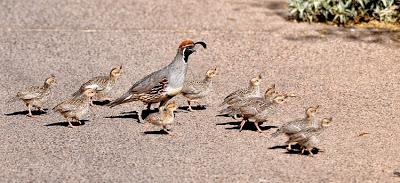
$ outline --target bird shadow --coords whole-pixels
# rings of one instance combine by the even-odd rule
[[[138,123],[140,123],[139,120],[138,114],[136,113],[126,113],[119,115],[107,116],[103,118],[114,119],[136,119]]]
[[[163,130],[160,130],[156,131],[146,131],[142,133],[145,135],[169,135],[169,133],[167,131]]]
[[[219,123],[215,124],[218,126],[225,125],[233,125],[233,127],[228,127],[224,129],[231,130],[239,130],[240,128],[240,121],[234,121],[232,122]],[[255,123],[250,122],[246,122],[248,123],[245,123],[242,129],[243,130],[248,130],[257,131],[257,129],[254,124]],[[261,124],[259,124],[259,126],[262,131],[271,129],[272,128],[279,128],[276,126],[272,126],[270,125],[264,126]]]
[[[25,111],[20,111],[9,113],[4,114],[4,115],[9,116],[22,115],[26,115],[30,112],[27,110],[23,110]],[[46,111],[35,110],[31,111],[32,113],[32,115],[40,115],[47,114],[48,109],[46,108],[47,109],[42,109]]]
[[[309,153],[310,152],[306,151],[302,154],[301,150],[301,146],[298,144],[294,144],[296,145],[291,145],[291,150],[287,150],[288,145],[278,145],[271,147],[267,148],[270,149],[285,149],[288,151],[284,153],[287,154],[294,154],[305,155],[309,155]],[[317,148],[314,148],[310,151],[314,154],[319,154],[317,153],[322,152],[321,150]]]
[[[219,114],[215,116],[218,117],[222,117],[235,119],[233,115],[227,114]],[[237,118],[240,118],[242,116],[239,114],[237,114]]]
[[[95,105],[102,106],[104,106],[110,103],[112,101],[108,100],[100,100],[99,101],[95,101],[91,102]]]
[[[138,113],[138,111],[129,111],[125,112],[121,112],[120,115],[107,116],[103,118],[116,119],[136,119],[138,123],[140,123]],[[142,118],[145,119],[149,114],[153,113],[158,112],[158,109],[153,109],[151,110],[144,110],[142,114]]]
[[[44,125],[45,126],[61,126],[68,127],[69,123],[67,122],[55,122],[57,123],[52,123]],[[74,126],[80,126],[85,125],[86,122],[90,120],[80,120],[81,124],[78,122],[72,122],[70,123]]]
[[[193,109],[191,110],[206,110],[208,106],[206,105],[198,105],[190,107]],[[189,107],[187,106],[180,106],[182,107],[178,107],[178,109],[183,110],[189,111],[188,110]]]

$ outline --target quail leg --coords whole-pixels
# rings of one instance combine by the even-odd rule
[[[166,126],[163,126],[163,129],[161,129],[169,135],[174,136],[174,133],[170,132],[169,128],[168,130]]]
[[[47,112],[41,107],[37,107],[40,112],[45,112],[43,113]]]
[[[258,123],[259,122],[254,122],[254,124],[256,127],[258,132],[261,133],[262,133],[262,131],[259,126]]]
[[[246,121],[247,120],[243,119],[240,125],[239,133],[240,132],[241,132],[243,127],[246,122]]]
[[[307,148],[308,153],[309,151],[309,156],[313,157],[314,155],[312,152],[312,148],[310,149],[311,148]]]
[[[69,126],[68,124],[68,128],[73,128],[76,127],[72,125],[71,120],[68,120]]]
[[[286,149],[289,151],[291,151],[292,150],[291,145],[293,144],[289,143],[288,144],[288,145]]]
[[[139,123],[143,123],[143,117],[142,119],[143,110],[137,113],[138,117],[138,119]]]
[[[193,110],[191,107],[191,101],[190,100],[186,101],[188,102],[188,111],[192,112]]]
[[[153,104],[149,103],[147,105],[147,111],[151,111],[151,107],[152,105]]]
[[[34,117],[32,114],[31,110],[32,108],[32,104],[27,104],[28,109],[28,113],[27,116],[30,117]]]

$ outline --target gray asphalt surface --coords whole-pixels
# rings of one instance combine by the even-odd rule
[[[128,1],[69,1],[33,0],[25,1],[3,0],[0,4],[0,96],[3,101],[0,105],[0,182],[350,182],[399,182],[400,178],[393,173],[400,170],[399,152],[400,148],[400,98],[399,83],[400,33],[386,31],[343,28],[318,24],[297,23],[285,21],[286,4],[284,0],[270,1],[220,1],[204,0],[148,1],[144,0]],[[58,103],[67,98],[86,80],[94,76],[107,74],[114,65],[123,64],[124,72],[111,96],[117,97],[127,90],[133,82],[169,63],[173,58],[179,43],[184,37],[207,42],[209,48],[198,52],[190,58],[190,77],[204,74],[209,67],[218,66],[221,72],[216,78],[215,92],[205,101],[209,108],[190,113],[176,113],[176,124],[171,126],[175,136],[155,134],[144,134],[143,125],[136,122],[132,114],[122,113],[136,110],[140,103],[132,103],[112,108],[96,105],[85,124],[74,129],[66,128],[64,119],[51,111],[37,119],[28,118],[23,114],[26,109],[22,102],[8,103],[8,99],[25,86],[41,84],[48,75],[55,74],[58,80],[52,100],[45,106],[50,109]],[[281,114],[276,116],[270,125],[278,125],[285,121],[303,116],[306,106],[321,104],[320,117],[334,117],[334,125],[321,134],[320,152],[313,158],[303,155],[289,153],[278,145],[284,145],[285,137],[269,139],[269,134],[276,130],[263,125],[264,133],[260,135],[250,123],[240,134],[235,120],[216,116],[223,97],[235,89],[247,86],[248,80],[259,73],[264,74],[263,89],[275,82],[278,89],[299,94],[299,98],[293,99],[282,106]],[[178,104],[187,106],[181,97],[177,97]],[[157,132],[157,126],[150,129]]]

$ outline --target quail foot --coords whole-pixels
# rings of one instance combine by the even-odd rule
[[[44,112],[43,108],[43,104],[47,101],[50,95],[51,91],[50,91],[52,86],[56,84],[56,80],[54,75],[51,75],[51,76],[47,78],[42,86],[32,86],[18,92],[15,98],[22,100],[28,108],[28,112],[27,116],[32,117],[33,117],[32,112],[32,107],[36,108],[40,111]]]
[[[81,96],[84,91],[89,88],[96,90],[96,94],[94,97],[99,100],[109,100],[110,98],[111,97],[107,96],[114,86],[117,80],[120,76],[122,73],[122,66],[118,66],[118,67],[113,68],[108,76],[100,76],[92,78],[88,81],[81,85],[80,89],[73,94],[74,97],[78,97]]]
[[[187,99],[188,105],[188,110],[192,112],[191,102],[197,102],[201,99],[206,97],[210,92],[212,89],[212,80],[215,75],[216,77],[217,71],[217,67],[210,69],[206,72],[206,77],[202,80],[193,80],[185,81],[181,94]]]
[[[177,108],[177,105],[175,101],[169,103],[165,106],[161,106],[158,113],[153,113],[147,116],[144,120],[145,125],[147,130],[149,124],[151,124],[162,127],[162,130],[169,134],[170,134],[169,130],[167,129],[167,125],[169,125],[173,123],[174,121],[174,110],[178,109]]]
[[[80,120],[89,112],[91,104],[91,98],[96,95],[96,90],[94,89],[88,88],[83,91],[82,95],[78,97],[74,97],[66,100],[54,107],[53,110],[60,113],[63,117],[67,119],[68,123],[70,128],[74,127],[71,122],[75,120],[81,124]]]
[[[270,136],[275,137],[276,137],[280,135],[280,134],[284,134],[287,136],[291,136],[289,135],[295,134],[304,129],[314,125],[316,122],[315,115],[319,106],[318,104],[317,106],[313,106],[309,107],[305,110],[305,117],[289,121],[284,124],[275,132]],[[291,143],[288,143],[288,145],[287,149],[290,150],[291,150]]]
[[[188,64],[189,57],[192,53],[196,52],[196,46],[200,45],[204,48],[206,48],[206,44],[203,42],[194,42],[191,40],[187,39],[183,40],[179,46],[175,57],[170,64],[161,69],[150,74],[135,83],[127,92],[117,99],[113,101],[109,104],[110,107],[114,107],[121,104],[134,101],[141,101],[147,104],[157,103],[160,102],[160,106],[162,106],[169,100],[181,92],[186,76]],[[142,111],[138,115],[139,121],[142,121]]]

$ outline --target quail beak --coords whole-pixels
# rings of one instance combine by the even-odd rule
[[[192,53],[196,52],[195,46],[188,46],[186,49],[190,50]]]

